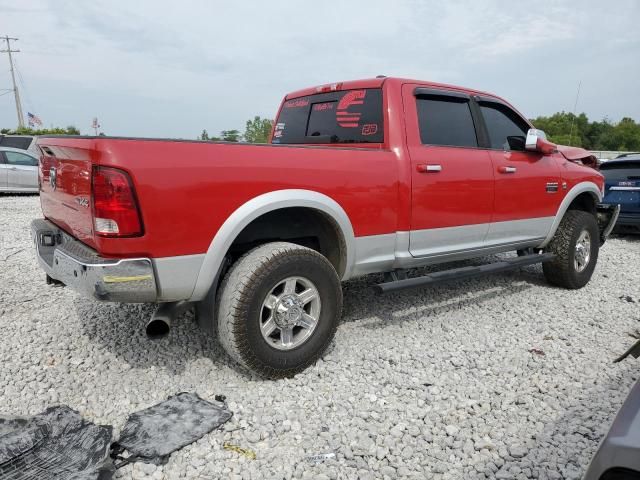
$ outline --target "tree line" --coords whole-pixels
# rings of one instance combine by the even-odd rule
[[[541,116],[530,120],[535,127],[544,131],[551,142],[562,145],[581,147],[593,151],[640,151],[640,124],[627,116],[615,124],[606,118],[601,121],[590,122],[585,112],[578,115],[562,111],[549,116]]]
[[[14,129],[5,128],[0,130],[0,134],[9,135],[80,135],[79,129],[72,125],[65,128],[58,127],[54,127],[47,129],[36,129],[25,127],[21,127]]]
[[[272,129],[273,121],[256,115],[252,120],[247,120],[244,133],[236,129],[230,130],[223,130],[219,136],[210,136],[205,129],[197,139],[208,141],[226,141],[235,142],[244,141],[250,143],[267,143]]]

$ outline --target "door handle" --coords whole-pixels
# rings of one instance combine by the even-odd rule
[[[517,170],[516,167],[510,166],[500,166],[498,169],[499,172],[502,173],[508,174],[512,173],[516,173]]]
[[[418,164],[417,167],[417,171],[421,173],[436,173],[442,171],[442,166],[438,164]]]

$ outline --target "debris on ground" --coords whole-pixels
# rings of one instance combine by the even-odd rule
[[[334,459],[336,456],[335,452],[329,452],[327,453],[323,453],[309,456],[306,458],[308,462],[315,463],[321,463],[329,459]]]
[[[529,353],[531,353],[542,356],[545,356],[545,354],[543,350],[536,348],[531,348],[529,351]]]
[[[635,303],[635,301],[631,296],[625,295],[623,295],[619,297],[619,299],[624,300],[630,303]]]
[[[618,363],[620,362],[629,356],[633,356],[635,359],[640,358],[640,340],[638,340],[635,344],[631,346],[628,350],[613,361],[613,363]]]
[[[232,417],[232,412],[223,404],[214,404],[203,399],[193,393],[179,393],[158,404],[129,416],[118,441],[114,444],[112,456],[123,461],[116,467],[139,460],[149,463],[160,464],[164,463],[170,454],[185,446],[190,444],[227,422]],[[131,456],[125,458],[120,455],[125,451]]]
[[[224,403],[213,404],[192,393],[179,393],[156,405],[130,415],[117,442],[112,442],[113,426],[95,424],[86,420],[76,411],[66,406],[50,407],[42,413],[31,417],[0,417],[0,479],[23,480],[31,479],[46,480],[110,480],[115,470],[125,465],[139,460],[149,463],[161,464],[175,451],[194,442],[231,419],[232,413]],[[128,456],[123,458],[125,450]],[[116,465],[113,460],[120,461]]]
[[[226,450],[235,452],[242,455],[251,460],[256,460],[256,454],[253,450],[246,448],[241,447],[227,442],[223,443],[223,448]]]
[[[30,417],[0,417],[0,478],[9,478],[13,480],[29,479],[48,480],[106,480],[111,478],[114,471],[114,467],[109,456],[109,449],[112,439],[112,427],[96,425],[82,418],[78,412],[66,406],[54,406],[37,415]]]

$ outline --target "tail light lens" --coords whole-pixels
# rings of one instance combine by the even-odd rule
[[[92,177],[92,186],[94,227],[96,234],[109,237],[118,237],[137,236],[142,234],[142,224],[133,185],[127,173],[119,169],[108,167],[94,167]]]

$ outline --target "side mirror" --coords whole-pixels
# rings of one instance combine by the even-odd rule
[[[546,135],[542,130],[534,129],[528,129],[525,145],[526,150],[539,152],[545,154],[550,154],[555,152],[557,146],[547,140]]]

